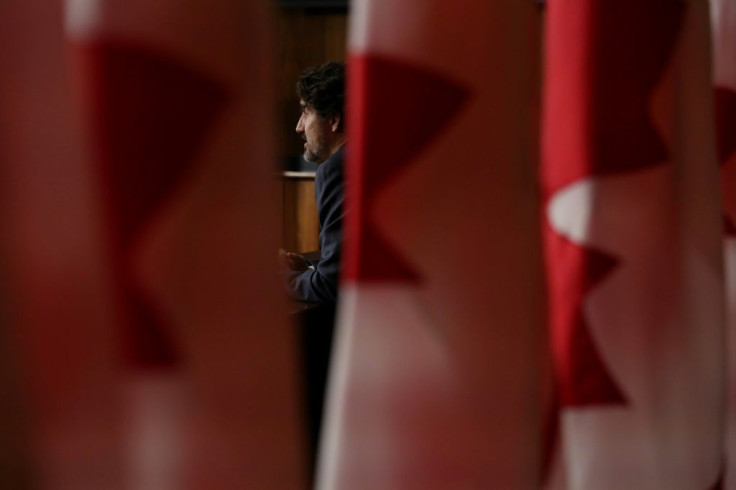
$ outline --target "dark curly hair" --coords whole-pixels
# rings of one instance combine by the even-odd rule
[[[302,101],[315,110],[320,117],[327,118],[338,114],[340,118],[339,130],[344,130],[345,122],[344,108],[345,104],[345,66],[343,62],[332,61],[323,65],[312,67],[304,71],[297,81],[296,88],[297,94]]]

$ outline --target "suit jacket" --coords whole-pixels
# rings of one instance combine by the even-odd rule
[[[344,146],[318,167],[315,178],[315,194],[317,205],[320,228],[319,238],[320,246],[320,259],[313,263],[314,269],[300,272],[292,271],[288,273],[287,282],[291,294],[296,300],[325,303],[335,303],[337,298],[342,240],[342,226],[344,214],[343,199],[344,201],[343,160],[345,147]]]

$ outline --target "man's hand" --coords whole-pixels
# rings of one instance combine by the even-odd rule
[[[283,267],[293,271],[304,271],[309,269],[309,263],[303,255],[286,251],[280,248],[279,253],[279,258],[281,262]]]

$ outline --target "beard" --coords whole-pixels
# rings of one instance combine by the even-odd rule
[[[326,146],[324,141],[315,141],[313,144],[307,143],[305,147],[303,155],[303,159],[308,162],[315,163],[319,163],[323,162],[326,158]]]

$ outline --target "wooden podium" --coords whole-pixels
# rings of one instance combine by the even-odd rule
[[[319,225],[314,190],[314,172],[301,172],[287,171],[282,173],[282,198],[283,212],[282,247],[286,250],[292,252],[307,252],[319,250]]]

